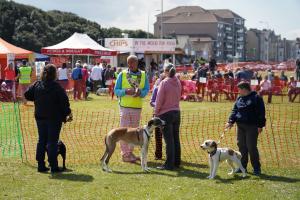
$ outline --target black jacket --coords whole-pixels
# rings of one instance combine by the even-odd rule
[[[202,68],[198,69],[196,77],[199,81],[200,77],[207,77],[208,68],[206,67],[200,67]]]
[[[254,91],[252,91],[249,95],[245,96],[240,96],[235,103],[231,114],[229,118],[229,123],[235,123],[235,122],[239,123],[243,123],[253,125],[255,125],[260,128],[264,127],[266,122],[265,113],[265,106],[262,98]]]
[[[31,85],[24,95],[26,99],[30,101],[34,101],[35,109],[35,118],[38,120],[58,120],[64,122],[66,121],[66,118],[71,112],[68,96],[64,90],[57,82],[53,81],[46,82],[42,81],[38,81]]]

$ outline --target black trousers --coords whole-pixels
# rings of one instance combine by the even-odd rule
[[[101,82],[102,84],[102,88],[106,88],[106,83],[105,85],[106,81],[103,77]]]
[[[60,131],[62,126],[62,122],[60,121],[44,120],[36,120],[38,129],[38,134],[39,136],[37,146],[36,155],[36,159],[38,162],[39,167],[41,167],[45,166],[45,153],[47,152],[48,158],[48,161],[52,169],[56,169],[58,166],[57,155],[58,147],[57,145],[59,138]],[[47,147],[47,151],[46,150],[46,145]]]
[[[165,164],[164,164],[167,169],[173,169],[174,167],[178,167],[180,166],[181,158],[181,151],[179,134],[180,120],[180,111],[170,111],[168,112],[163,114],[158,117],[160,118],[166,122],[166,124],[163,129],[163,135],[166,145],[166,160]]]
[[[260,172],[261,165],[259,159],[259,154],[257,146],[258,134],[258,127],[255,125],[251,125],[239,123],[237,123],[237,144],[241,153],[242,157],[241,162],[243,166],[246,170],[248,162],[248,154],[250,155],[250,159],[252,166],[254,170],[259,170]]]
[[[162,132],[160,128],[155,128],[155,158],[157,159],[161,159],[162,157]]]

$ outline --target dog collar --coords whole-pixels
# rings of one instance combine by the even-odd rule
[[[218,149],[215,150],[208,154],[210,154],[210,157],[214,156],[216,154],[217,150]],[[219,156],[219,160],[220,162],[221,152],[220,150]]]
[[[216,148],[215,150],[209,153],[211,158],[213,156],[216,154],[217,150]]]

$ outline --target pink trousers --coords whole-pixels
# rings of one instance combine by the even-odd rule
[[[141,114],[142,109],[136,109],[120,107],[120,126],[123,127],[128,127],[135,128],[139,127],[139,125]],[[120,142],[121,152],[122,156],[127,156],[131,154],[132,154],[134,147],[125,142],[121,141]]]

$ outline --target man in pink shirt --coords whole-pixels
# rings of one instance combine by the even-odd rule
[[[160,84],[157,95],[155,105],[155,116],[157,116],[167,123],[163,129],[163,135],[166,145],[166,160],[164,164],[157,168],[163,170],[172,170],[175,168],[179,168],[181,160],[181,151],[179,134],[180,120],[180,111],[179,104],[181,97],[181,86],[180,82],[176,76],[175,77],[176,71],[172,64],[170,64],[164,67],[164,72],[167,78],[164,79]]]
[[[272,85],[270,81],[268,80],[268,76],[265,76],[263,81],[260,84],[260,88],[259,95],[263,97],[264,95],[268,95],[268,103],[271,103],[272,99]]]
[[[288,84],[288,92],[289,102],[294,102],[296,98],[298,95],[299,93],[300,95],[300,88],[297,88],[297,81],[295,81],[295,79],[292,75],[290,78],[290,82]],[[294,94],[294,98],[293,96]]]

